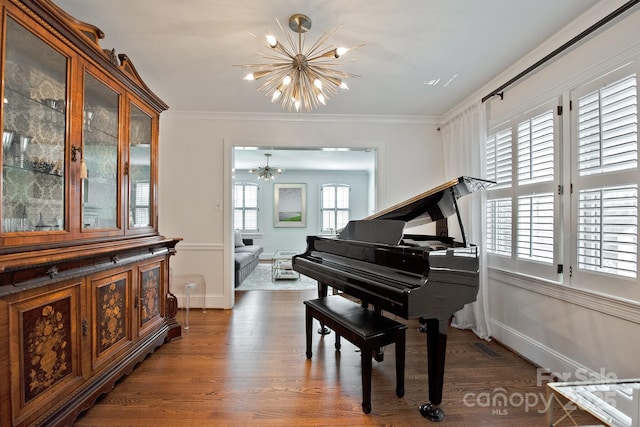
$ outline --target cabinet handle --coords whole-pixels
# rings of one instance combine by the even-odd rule
[[[78,146],[74,145],[72,145],[71,154],[71,160],[75,162],[77,159],[77,154],[78,152],[82,152],[82,148]]]
[[[82,319],[82,334],[83,336],[87,336],[88,332],[88,326],[87,321],[86,319]]]
[[[124,175],[128,175],[129,173],[129,162],[125,162],[124,169]]]
[[[53,266],[49,268],[46,273],[52,279],[59,274],[57,266]]]
[[[117,255],[113,255],[111,258],[111,261],[115,264],[117,264],[120,260],[120,259]]]

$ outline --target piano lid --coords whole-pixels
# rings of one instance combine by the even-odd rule
[[[430,223],[450,216],[457,213],[457,199],[468,194],[484,189],[496,183],[495,182],[481,179],[462,176],[386,209],[365,218],[365,220],[400,220],[413,225],[418,225]]]
[[[426,224],[456,214],[459,222],[464,244],[466,247],[466,238],[457,205],[457,200],[463,196],[486,188],[496,183],[486,180],[462,176],[386,209],[374,214],[359,221],[350,221],[338,236],[340,239],[357,240],[390,244],[398,244],[402,237],[403,228],[406,223],[410,223],[412,226]],[[377,220],[371,223],[367,220]]]

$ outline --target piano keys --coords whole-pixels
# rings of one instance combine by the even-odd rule
[[[377,311],[383,310],[406,319],[419,319],[426,329],[429,400],[418,409],[424,417],[433,421],[441,421],[445,416],[441,407],[445,360],[447,331],[450,319],[454,313],[476,299],[479,282],[479,259],[478,248],[467,243],[457,201],[461,197],[493,185],[492,181],[462,176],[361,220],[352,221],[336,236],[307,236],[306,252],[293,257],[293,268],[300,273],[317,280],[319,297],[327,296],[328,286],[357,298]],[[404,227],[430,223],[456,214],[462,237],[461,243],[448,236],[404,234]]]

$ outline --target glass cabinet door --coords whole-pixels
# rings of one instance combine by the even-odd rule
[[[152,226],[152,214],[151,203],[152,199],[151,172],[151,149],[152,127],[152,118],[138,107],[131,103],[130,115],[129,156],[129,228],[144,227]]]
[[[86,175],[83,180],[82,197],[82,230],[101,228],[114,228],[118,226],[118,169],[119,95],[85,70],[84,81],[83,140],[82,154],[86,167]]]
[[[68,58],[29,31],[15,20],[7,15],[5,45],[2,156],[2,232],[32,232],[65,229],[65,144],[67,81]]]

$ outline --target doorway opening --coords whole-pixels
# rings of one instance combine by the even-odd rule
[[[335,188],[343,195],[338,204],[349,206],[338,214],[340,219],[361,219],[373,213],[376,205],[376,175],[378,150],[374,148],[308,148],[237,146],[233,149],[232,192],[232,227],[241,237],[263,249],[251,279],[243,286],[244,279],[236,289],[253,288],[256,280],[263,281],[266,288],[288,289],[298,285],[304,289],[310,286],[295,274],[282,274],[281,263],[274,264],[282,253],[302,253],[306,248],[306,235],[335,234],[337,230],[335,218],[331,224],[330,195],[335,197]],[[266,158],[270,168],[283,170],[281,174],[267,180],[259,179],[255,171],[266,166]],[[234,247],[234,268],[239,268],[236,262],[236,252]],[[290,266],[285,262],[283,266]]]

